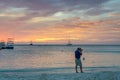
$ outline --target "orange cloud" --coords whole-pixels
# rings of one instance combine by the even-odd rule
[[[70,38],[72,43],[92,43],[107,42],[119,42],[119,37],[120,31],[119,33],[120,28],[118,27],[117,26],[119,21],[119,19],[114,20],[112,19],[100,21],[84,21],[78,18],[74,18],[74,19],[65,20],[58,22],[57,22],[50,24],[45,24],[40,23],[36,24],[28,24],[16,22],[9,22],[1,25],[6,27],[0,27],[0,30],[2,34],[0,34],[1,39],[5,40],[9,37],[14,37],[16,43],[17,42],[30,42],[31,40],[35,42],[46,43],[67,43],[68,39]],[[114,27],[115,25],[116,27]]]

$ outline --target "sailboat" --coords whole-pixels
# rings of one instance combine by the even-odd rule
[[[69,37],[68,42],[66,45],[68,46],[72,46],[71,39],[70,41],[70,36],[67,37]]]
[[[32,41],[31,40],[30,45],[33,45]]]
[[[0,49],[5,49],[6,48],[5,43],[6,42],[2,41],[0,43]]]
[[[8,38],[7,42],[6,49],[14,49],[14,43],[13,38]]]
[[[69,39],[67,46],[72,46],[72,44],[70,40]]]

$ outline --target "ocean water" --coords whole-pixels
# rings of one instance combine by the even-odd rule
[[[96,68],[94,67],[103,68],[109,67],[111,70],[111,67],[120,67],[120,46],[118,45],[82,45],[64,46],[51,45],[39,46],[33,46],[25,45],[23,46],[14,46],[16,47],[12,50],[4,49],[5,50],[0,50],[0,70],[4,70],[25,69],[32,69],[37,71],[38,70],[44,70],[44,68],[50,69],[49,70],[49,71],[53,69],[53,68],[58,70],[59,68],[66,69],[73,69],[75,64],[74,61],[74,51],[79,47],[83,48],[83,55],[81,59],[83,64],[83,67],[88,68]],[[85,60],[82,59],[84,56]]]

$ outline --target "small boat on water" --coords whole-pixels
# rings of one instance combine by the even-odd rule
[[[69,40],[68,44],[65,45],[69,46],[72,46],[72,44]]]
[[[0,41],[0,49],[5,49],[6,48],[5,43],[3,40],[1,43]]]
[[[14,43],[13,38],[8,38],[7,43],[7,45],[4,41],[0,41],[0,50],[3,49],[14,49]]]
[[[67,44],[67,46],[72,46],[72,44]]]
[[[6,49],[14,49],[14,43],[13,38],[8,38],[7,45],[6,44]]]
[[[67,42],[66,46],[72,46],[71,39],[70,40],[70,35],[68,35],[68,44]]]
[[[33,45],[33,44],[32,40],[29,45]]]

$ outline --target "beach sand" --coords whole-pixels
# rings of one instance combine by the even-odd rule
[[[106,72],[92,73],[74,73],[60,74],[50,74],[44,73],[40,74],[32,73],[24,73],[26,72],[22,73],[16,73],[12,72],[14,73],[0,73],[0,80],[120,80],[120,72]]]
[[[44,72],[42,73],[38,71],[34,71],[34,70],[32,71],[4,71],[0,72],[0,80],[120,80],[120,71],[107,71],[95,72],[91,72],[77,73],[71,72],[73,73],[68,72],[70,73],[54,73],[56,72],[52,73],[48,72],[50,73],[44,73]]]

